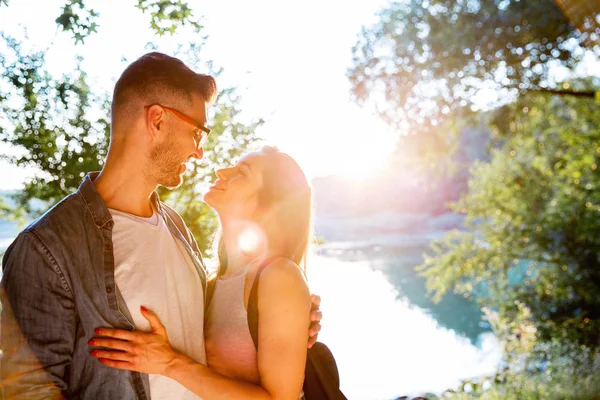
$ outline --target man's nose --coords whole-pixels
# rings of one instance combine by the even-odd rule
[[[199,160],[203,158],[203,154],[204,154],[203,148],[198,148],[200,149],[195,149],[192,154],[192,158],[193,157]]]

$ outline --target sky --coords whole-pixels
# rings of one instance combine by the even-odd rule
[[[222,0],[189,0],[189,4],[197,16],[202,16],[207,39],[199,58],[213,61],[224,70],[217,83],[222,87],[236,86],[242,99],[243,118],[249,120],[263,118],[267,121],[257,132],[260,137],[296,158],[309,178],[334,174],[362,178],[376,170],[394,148],[398,133],[390,130],[371,110],[359,107],[350,98],[350,85],[344,73],[351,64],[351,49],[362,26],[375,21],[375,13],[387,3],[381,0],[354,1],[350,8],[347,2],[339,0],[309,0],[301,2]],[[136,0],[86,0],[86,4],[100,13],[99,32],[86,40],[85,45],[74,46],[71,37],[57,29],[54,20],[60,13],[61,0],[12,0],[9,7],[0,7],[0,30],[22,39],[25,29],[29,37],[25,47],[31,51],[45,49],[48,69],[55,74],[73,71],[75,54],[84,56],[84,68],[97,90],[111,91],[115,81],[127,64],[146,52],[145,46],[148,41],[157,41],[160,50],[171,54],[175,43],[198,39],[185,32],[159,40],[149,31],[149,17],[134,7]],[[0,190],[19,188],[25,178],[36,172],[0,162]],[[0,152],[15,151],[4,146]]]

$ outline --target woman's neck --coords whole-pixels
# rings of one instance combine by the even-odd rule
[[[266,257],[268,253],[265,248],[265,244],[258,242],[258,248],[254,251],[243,251],[240,247],[240,237],[245,234],[246,230],[251,223],[247,224],[238,222],[234,223],[229,223],[221,219],[223,239],[227,258],[227,271],[225,276],[231,276],[240,274],[251,262],[262,257]]]

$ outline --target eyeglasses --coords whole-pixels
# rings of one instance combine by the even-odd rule
[[[144,106],[144,110],[148,111],[150,107],[156,105],[173,114],[177,118],[191,125],[195,128],[193,132],[194,138],[196,145],[197,149],[202,148],[206,142],[211,131],[210,129],[204,126],[198,124],[195,120],[180,112],[175,109],[159,104],[151,104],[153,105]]]

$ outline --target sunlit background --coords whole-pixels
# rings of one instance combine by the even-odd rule
[[[455,211],[446,205],[466,192],[470,168],[476,160],[490,162],[489,143],[494,134],[482,119],[489,114],[469,114],[459,135],[449,134],[455,127],[444,125],[424,140],[416,140],[416,126],[435,127],[445,114],[456,111],[450,102],[422,119],[422,125],[412,125],[406,120],[420,117],[415,110],[433,110],[426,97],[444,92],[445,81],[435,78],[420,90],[426,100],[408,108],[403,120],[395,120],[394,101],[409,92],[400,86],[397,91],[364,82],[373,93],[361,99],[347,72],[353,65],[353,47],[367,36],[375,43],[371,58],[381,60],[393,56],[393,42],[361,34],[361,29],[391,16],[376,14],[391,3],[384,1],[309,0],[301,2],[222,0],[190,1],[190,6],[202,22],[205,39],[187,28],[159,38],[149,27],[149,17],[134,7],[135,1],[88,0],[85,5],[100,11],[99,28],[82,44],[75,45],[72,37],[58,28],[54,20],[65,0],[11,0],[7,6],[0,3],[0,31],[22,40],[22,52],[44,51],[47,69],[56,77],[76,69],[75,55],[80,55],[93,91],[108,93],[127,64],[152,49],[175,54],[179,45],[194,42],[203,43],[195,55],[201,63],[210,61],[213,72],[222,69],[217,81],[221,88],[235,87],[241,111],[239,121],[250,123],[260,118],[265,119],[255,132],[264,143],[274,144],[295,158],[312,182],[316,201],[315,229],[318,242],[307,266],[311,290],[321,296],[324,319],[320,339],[333,350],[341,374],[341,388],[349,399],[385,399],[429,393],[430,398],[473,378],[484,377],[479,388],[488,389],[506,362],[501,343],[485,313],[473,299],[448,291],[439,303],[432,300],[433,291],[415,269],[431,251],[429,245],[452,230],[465,230],[465,210]],[[469,112],[487,111],[515,100],[522,94],[517,87],[507,90],[510,71],[503,66],[471,95]],[[555,64],[543,89],[570,89],[569,80],[582,77],[597,85],[600,72],[598,36],[588,36],[593,51],[582,51],[580,65],[570,70]],[[0,159],[0,193],[11,206],[10,195],[23,188],[23,182],[39,173],[36,168],[17,166]],[[0,219],[0,251],[6,248],[23,226],[22,222]],[[373,64],[365,68],[365,74],[388,73],[392,69]],[[18,154],[21,150],[0,141],[0,154]],[[258,239],[250,233],[240,245],[251,246]],[[526,114],[535,107],[516,107]],[[574,2],[560,2],[568,11]],[[510,1],[501,1],[497,7],[506,8]],[[432,72],[418,72],[426,80]],[[418,3],[427,10],[428,0]],[[536,67],[523,61],[523,68]],[[598,207],[592,199],[588,208]]]
[[[267,121],[258,133],[267,141],[275,144],[298,160],[309,177],[336,174],[363,177],[378,167],[393,149],[396,137],[385,124],[370,111],[357,106],[349,98],[350,85],[344,74],[351,61],[350,51],[362,24],[369,22],[383,2],[363,1],[346,10],[342,1],[310,1],[292,7],[273,0],[252,2],[236,1],[204,1],[192,4],[195,12],[204,16],[202,20],[208,39],[199,56],[200,60],[215,60],[216,66],[225,69],[218,82],[221,87],[235,86],[243,100],[243,113],[248,119],[261,117]],[[174,53],[177,44],[187,42],[184,33],[160,39],[153,36],[146,17],[131,4],[115,1],[88,1],[89,6],[102,11],[99,32],[86,40],[85,44],[73,50],[73,40],[58,29],[51,15],[58,14],[63,1],[13,1],[0,12],[0,29],[17,37],[29,36],[25,46],[33,50],[49,49],[46,58],[50,72],[57,74],[73,71],[75,65],[74,52],[84,57],[84,68],[99,90],[112,91],[114,83],[127,64],[148,51],[146,43],[155,41],[160,51]],[[0,184],[0,189],[15,189],[32,172],[18,169],[4,163],[2,167],[5,173]],[[188,41],[198,41],[197,37],[188,37]]]

